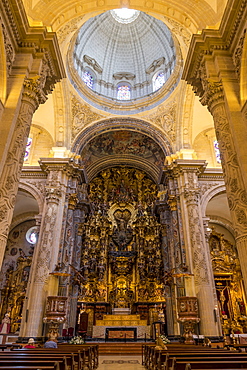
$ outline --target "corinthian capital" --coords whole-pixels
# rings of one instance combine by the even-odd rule
[[[27,100],[28,101],[34,106],[34,110],[36,110],[40,104],[43,104],[46,100],[47,99],[45,94],[43,90],[42,89],[41,81],[40,80],[40,76],[37,76],[33,78],[26,78],[24,82],[23,99]]]
[[[184,196],[186,200],[187,204],[192,204],[197,205],[199,202],[199,195],[200,193],[199,189],[184,189]]]
[[[224,99],[223,87],[221,81],[213,81],[210,79],[206,79],[204,82],[204,91],[202,96],[200,100],[202,104],[208,106],[209,110],[211,110],[214,104],[221,103]]]
[[[48,202],[57,203],[58,203],[62,195],[62,192],[60,188],[48,187],[46,187],[46,198]]]

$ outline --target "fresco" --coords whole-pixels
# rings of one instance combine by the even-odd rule
[[[142,134],[124,130],[119,131],[114,131],[109,133],[105,133],[98,136],[92,140],[90,142],[83,150],[81,154],[84,162],[86,166],[103,156],[114,155],[134,155],[145,159],[159,166],[160,166],[164,163],[165,155],[160,147],[150,138]]]

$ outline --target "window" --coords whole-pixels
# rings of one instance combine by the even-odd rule
[[[220,152],[219,148],[219,144],[217,140],[215,140],[214,143],[214,147],[216,158],[216,162],[220,164],[221,164]]]
[[[117,99],[120,100],[130,100],[130,96],[131,90],[130,86],[126,85],[121,85],[117,87]]]
[[[91,73],[87,70],[85,70],[84,72],[83,70],[82,79],[87,86],[92,89],[93,89],[94,83],[94,79]]]
[[[32,142],[32,138],[29,137],[27,141],[25,152],[24,157],[24,161],[27,161],[29,156]]]
[[[163,72],[159,72],[158,74],[154,76],[153,83],[153,91],[156,91],[162,87],[166,81],[165,78],[165,73]]]
[[[26,236],[26,240],[31,244],[36,244],[38,237],[37,229],[35,226],[31,228],[27,231]]]

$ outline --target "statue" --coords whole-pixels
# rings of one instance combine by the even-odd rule
[[[0,334],[8,334],[10,331],[10,317],[8,313],[6,313],[4,317],[0,326]]]

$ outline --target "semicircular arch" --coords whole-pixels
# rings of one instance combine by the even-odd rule
[[[18,186],[19,189],[22,190],[27,191],[25,192],[30,193],[37,202],[39,210],[40,215],[41,214],[43,210],[44,202],[44,197],[41,191],[36,187],[31,184],[23,183],[25,182],[20,181],[19,185]]]
[[[219,184],[220,185],[216,185],[212,188],[211,188],[204,193],[201,199],[201,204],[202,216],[205,217],[206,217],[206,209],[208,204],[211,199],[217,195],[219,195],[226,192],[226,188],[225,185]]]
[[[164,16],[172,19],[190,29],[192,33],[196,33],[200,29],[204,28],[209,24],[216,24],[218,21],[217,14],[207,1],[203,0],[199,2],[196,0],[188,0],[185,4],[177,0],[173,1],[168,1],[165,6],[160,7],[160,3],[158,0],[154,0],[147,3],[137,2],[132,5],[134,9],[145,12],[159,19],[164,20]],[[28,13],[34,19],[38,20],[42,19],[44,24],[48,26],[52,26],[53,30],[57,31],[61,26],[66,24],[71,19],[86,15],[95,16],[108,10],[116,9],[120,7],[119,1],[100,0],[96,1],[88,1],[86,5],[76,3],[72,0],[68,0],[65,8],[63,0],[56,1],[50,1],[49,4],[45,1],[38,1],[34,7],[28,9]]]
[[[81,131],[74,140],[71,151],[77,154],[79,154],[88,143],[94,138],[100,134],[105,133],[111,131],[128,130],[140,133],[149,137],[157,143],[166,156],[172,155],[173,151],[172,145],[163,132],[155,127],[147,121],[139,119],[133,118],[120,118],[110,118],[105,120],[99,121],[89,126],[84,130]]]

